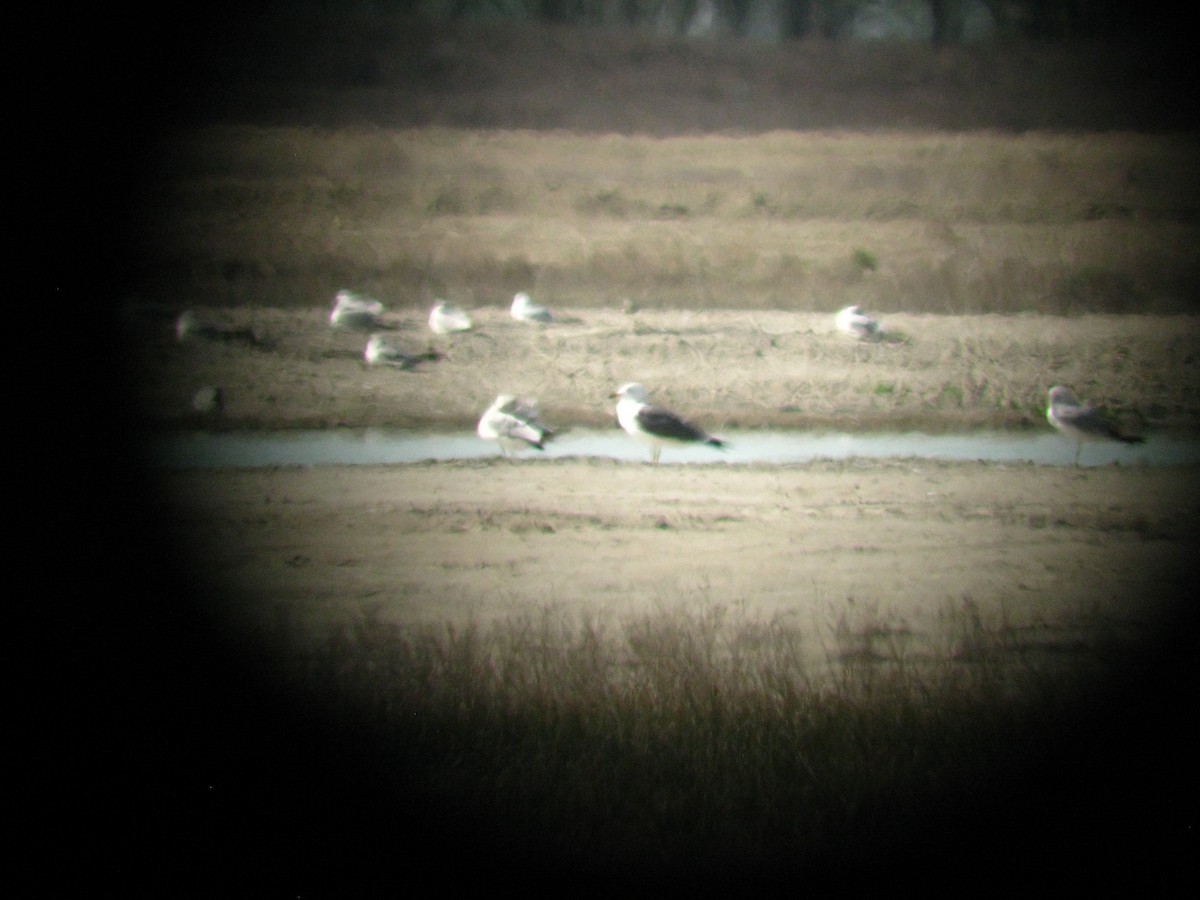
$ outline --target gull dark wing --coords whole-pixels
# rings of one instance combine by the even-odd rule
[[[638,412],[637,419],[640,426],[648,433],[661,438],[679,441],[706,441],[710,438],[706,433],[690,423],[667,410],[647,405]]]
[[[1142,437],[1126,435],[1104,409],[1089,405],[1059,407],[1055,410],[1056,417],[1065,424],[1088,434],[1106,437],[1128,443],[1137,443],[1142,441]]]

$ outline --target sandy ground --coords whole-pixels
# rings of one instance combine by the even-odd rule
[[[163,519],[175,546],[204,572],[216,616],[273,629],[283,617],[317,636],[370,614],[391,622],[489,622],[550,607],[614,620],[652,610],[701,612],[718,605],[733,613],[781,619],[811,633],[815,663],[839,625],[930,639],[935,645],[972,605],[988,626],[1011,625],[1032,642],[1071,642],[1071,622],[1110,623],[1137,638],[1157,637],[1160,617],[1190,592],[1188,570],[1197,535],[1194,501],[1197,472],[1166,469],[1081,469],[910,461],[830,462],[784,467],[664,466],[603,460],[511,461],[495,460],[382,467],[175,472],[162,476]]]
[[[435,335],[427,328],[427,309],[390,309],[383,319],[393,339],[411,353],[436,352],[441,358],[406,371],[365,365],[366,334],[329,328],[328,309],[218,308],[196,310],[198,320],[226,338],[175,340],[174,321],[179,309],[132,305],[124,311],[125,350],[122,357],[139,417],[152,428],[264,429],[362,427],[470,429],[499,392],[537,398],[548,422],[556,426],[616,427],[610,394],[625,381],[642,381],[658,402],[684,413],[715,433],[754,427],[858,429],[889,427],[939,431],[978,427],[1045,427],[1046,390],[1055,383],[1071,385],[1080,397],[1106,403],[1131,416],[1131,429],[1200,429],[1196,368],[1200,355],[1200,317],[1131,315],[1037,316],[884,314],[880,319],[897,340],[866,345],[834,332],[833,315],[781,311],[556,309],[557,322],[545,327],[516,323],[501,306],[467,306],[477,328],[459,335]],[[205,385],[222,388],[226,404],[218,416],[196,414],[191,399]]]

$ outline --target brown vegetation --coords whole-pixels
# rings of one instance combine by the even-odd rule
[[[331,16],[309,12],[241,27],[202,60],[148,150],[153,164],[135,192],[132,291],[152,301],[184,305],[317,306],[342,286],[370,290],[392,305],[423,305],[435,294],[479,305],[529,288],[556,305],[601,306],[631,298],[648,307],[824,310],[855,301],[885,312],[1156,312],[1194,309],[1200,281],[1194,256],[1200,203],[1194,138],[1174,90],[1187,67],[1160,47],[1002,43],[951,48],[813,40],[769,45],[746,41],[687,41],[632,30],[433,23],[397,16]]]
[[[1200,282],[1194,249],[1200,236],[1200,195],[1193,190],[1194,146],[1182,138],[1116,135],[782,132],[760,135],[654,138],[529,132],[353,129],[333,132],[250,127],[191,131],[174,143],[140,210],[143,296],[181,305],[323,306],[341,286],[368,290],[391,306],[426,306],[436,295],[471,304],[507,303],[518,289],[558,306],[619,306],[626,298],[650,308],[835,310],[854,301],[881,312],[1167,312],[1193,309]]]

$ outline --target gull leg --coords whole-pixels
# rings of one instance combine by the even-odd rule
[[[1077,451],[1074,460],[1074,464],[1077,468],[1079,465],[1080,458],[1082,447],[1082,440],[1077,443]]]

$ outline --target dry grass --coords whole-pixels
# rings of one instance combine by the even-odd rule
[[[159,164],[140,185],[132,223],[137,242],[133,291],[148,301],[184,305],[322,306],[341,286],[369,290],[394,307],[425,306],[437,294],[472,306],[503,302],[522,289],[553,305],[592,308],[633,300],[648,308],[830,310],[854,301],[884,312],[1191,312],[1200,289],[1195,254],[1200,196],[1194,140],[1160,75],[1175,71],[1170,56],[1133,47],[1000,45],[954,48],[826,43],[687,42],[631,31],[496,25],[438,25],[385,15],[321,15],[312,10],[245,33],[196,80],[221,88],[156,145]]]
[[[1194,146],[1186,139],[1131,135],[856,133],[836,132],[654,138],[500,131],[254,128],[213,128],[179,137],[141,208],[144,294],[191,305],[321,305],[341,286],[367,289],[394,306],[425,305],[439,295],[472,305],[504,302],[523,288],[549,304],[582,307],[616,305],[629,298],[649,308],[831,310],[854,301],[884,312],[1161,312],[1193,309],[1200,279],[1194,256],[1200,200],[1193,181]]]
[[[1071,624],[1071,640],[1044,641],[1041,653],[1022,648],[1029,638],[1001,623],[983,623],[969,601],[947,610],[944,634],[913,636],[870,614],[827,631],[831,680],[798,650],[804,636],[792,626],[749,619],[716,604],[699,613],[665,610],[616,623],[575,616],[557,607],[490,626],[402,628],[368,618],[297,662],[295,688],[323,707],[386,737],[394,770],[412,782],[412,791],[505,826],[487,842],[513,858],[600,872],[619,870],[675,876],[753,871],[783,862],[798,873],[912,847],[906,829],[945,827],[937,818],[955,809],[985,808],[1014,781],[1031,775],[1070,722],[1085,720],[1079,692],[1110,671],[1117,649],[1110,625],[1085,614]]]

